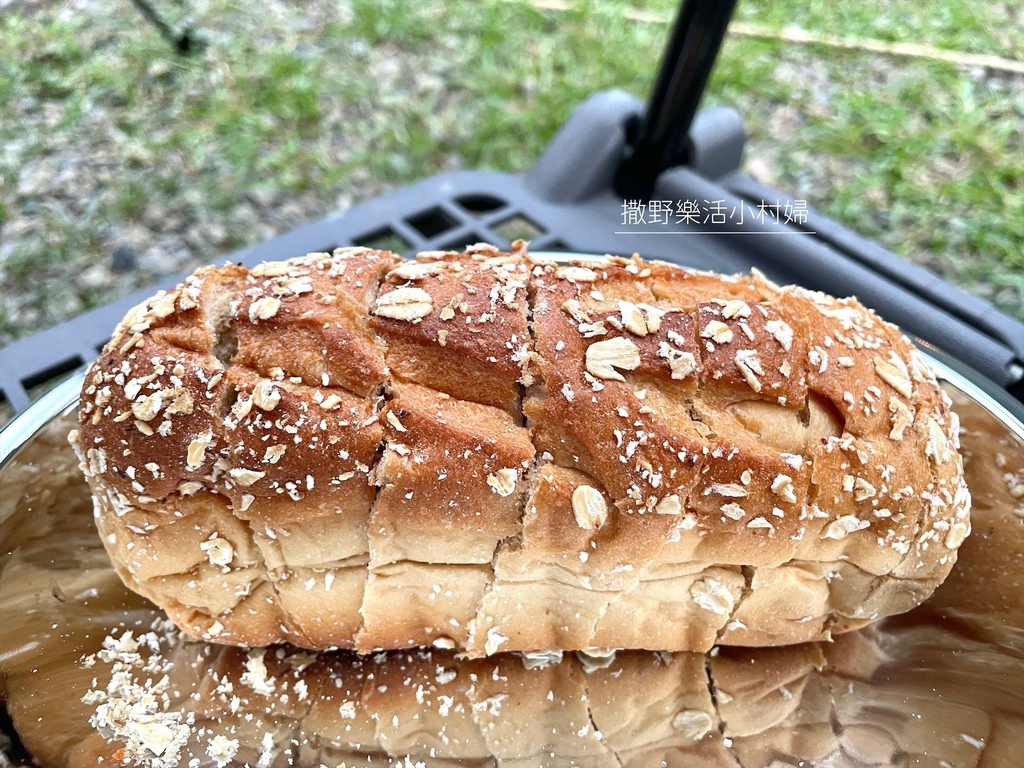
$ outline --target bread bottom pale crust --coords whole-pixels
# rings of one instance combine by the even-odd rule
[[[499,556],[497,565],[454,565],[402,562],[371,572],[364,561],[333,568],[267,569],[248,529],[240,525],[231,540],[235,555],[244,565],[229,572],[200,561],[184,572],[138,580],[111,555],[120,576],[130,588],[162,606],[176,625],[195,637],[258,646],[286,640],[301,647],[349,647],[361,652],[416,646],[453,647],[475,656],[502,651],[538,652],[552,649],[645,648],[673,651],[705,651],[716,645],[772,646],[827,639],[835,633],[862,627],[879,615],[903,612],[922,602],[934,589],[934,574],[915,579],[879,578],[848,562],[791,561],[773,568],[694,563],[664,564],[622,589],[595,589],[586,576],[572,575],[555,562],[516,568]],[[183,546],[187,534],[197,544],[207,539],[206,525],[225,537],[230,513],[219,499],[196,500],[203,522],[190,515],[160,527],[161,534]],[[102,537],[123,536],[129,524],[99,497],[95,500]]]

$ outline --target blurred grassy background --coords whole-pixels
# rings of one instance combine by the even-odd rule
[[[651,20],[625,18],[626,3],[609,1],[532,5],[524,0],[491,0],[457,4],[387,0],[290,4],[268,0],[188,0],[183,4],[208,42],[200,56],[179,57],[127,2],[0,0],[0,343],[7,343],[165,275],[186,269],[424,175],[461,167],[525,171],[581,99],[598,90],[618,86],[645,96],[661,54],[675,2],[656,0],[630,5]],[[785,190],[1018,317],[1024,318],[1024,74],[731,34],[723,49],[707,100],[739,109],[751,134],[745,163],[753,176]],[[1018,2],[968,4],[935,0],[741,0],[736,19],[782,33],[791,24],[813,32],[894,42],[909,42],[1024,61],[1024,7]],[[182,6],[173,0],[153,2],[178,22]]]

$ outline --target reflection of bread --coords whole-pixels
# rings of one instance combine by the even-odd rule
[[[859,305],[754,278],[725,278],[633,259],[574,266],[542,265],[482,246],[463,254],[431,254],[404,265],[389,253],[354,248],[260,267],[207,269],[129,313],[89,374],[82,395],[79,449],[95,497],[98,525],[115,567],[129,586],[158,603],[185,631],[222,643],[373,649],[435,644],[476,654],[602,647],[703,650],[714,644],[771,645],[823,638],[916,605],[946,576],[969,526],[955,422],[928,367],[900,333]]]
[[[966,460],[970,460],[969,478],[974,507],[981,512],[982,524],[977,527],[976,534],[964,542],[968,566],[956,569],[928,603],[931,609],[959,622],[970,624],[979,637],[1012,647],[1024,658],[1024,446],[1008,437],[1005,429],[997,420],[963,396],[953,392],[954,401],[963,422]]]
[[[185,691],[199,683],[200,695],[182,705],[196,717],[188,745],[182,747],[182,756],[203,754],[217,733],[231,738],[234,764],[256,765],[267,752],[278,757],[291,741],[304,756],[281,764],[367,766],[404,764],[447,766],[655,766],[666,753],[702,766],[731,766],[708,689],[703,657],[694,653],[659,656],[637,651],[600,662],[605,668],[585,666],[574,656],[530,670],[519,657],[505,653],[479,660],[459,660],[449,651],[423,650],[359,657],[346,653],[317,655],[219,648],[211,654],[193,644],[170,654],[174,689]],[[77,749],[71,765],[95,765],[94,750],[115,751],[88,740]]]

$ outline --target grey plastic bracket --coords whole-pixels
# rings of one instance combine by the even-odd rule
[[[735,110],[725,107],[711,107],[698,114],[690,131],[686,153],[686,166],[694,172],[709,179],[715,180],[740,169],[746,138],[746,133],[741,116]]]
[[[568,204],[584,201],[610,189],[612,181],[624,154],[627,125],[632,120],[637,119],[644,105],[637,97],[622,91],[615,90],[596,94],[584,101],[559,131],[524,179],[526,189],[537,198],[555,203]]]
[[[628,126],[640,118],[644,105],[638,98],[622,91],[614,90],[596,94],[584,101],[560,130],[524,179],[526,189],[539,199],[562,204],[578,203],[608,192],[612,187],[613,178],[626,153]],[[739,170],[746,138],[741,116],[734,109],[723,107],[712,107],[698,114],[691,128],[686,146],[687,166],[711,180]]]

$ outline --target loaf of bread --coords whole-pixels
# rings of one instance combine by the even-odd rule
[[[724,277],[633,257],[559,264],[536,262],[518,242],[509,254],[481,244],[462,253],[423,253],[414,262],[368,248],[348,248],[260,266],[207,268],[130,312],[86,377],[75,444],[94,497],[96,521],[112,562],[126,584],[161,607],[185,632],[214,642],[258,646],[284,641],[306,648],[393,649],[427,645],[479,656],[501,652],[612,648],[704,651],[715,645],[779,645],[826,638],[920,604],[947,575],[971,526],[955,416],[928,365],[901,333],[855,301],[773,284],[762,275]]]

